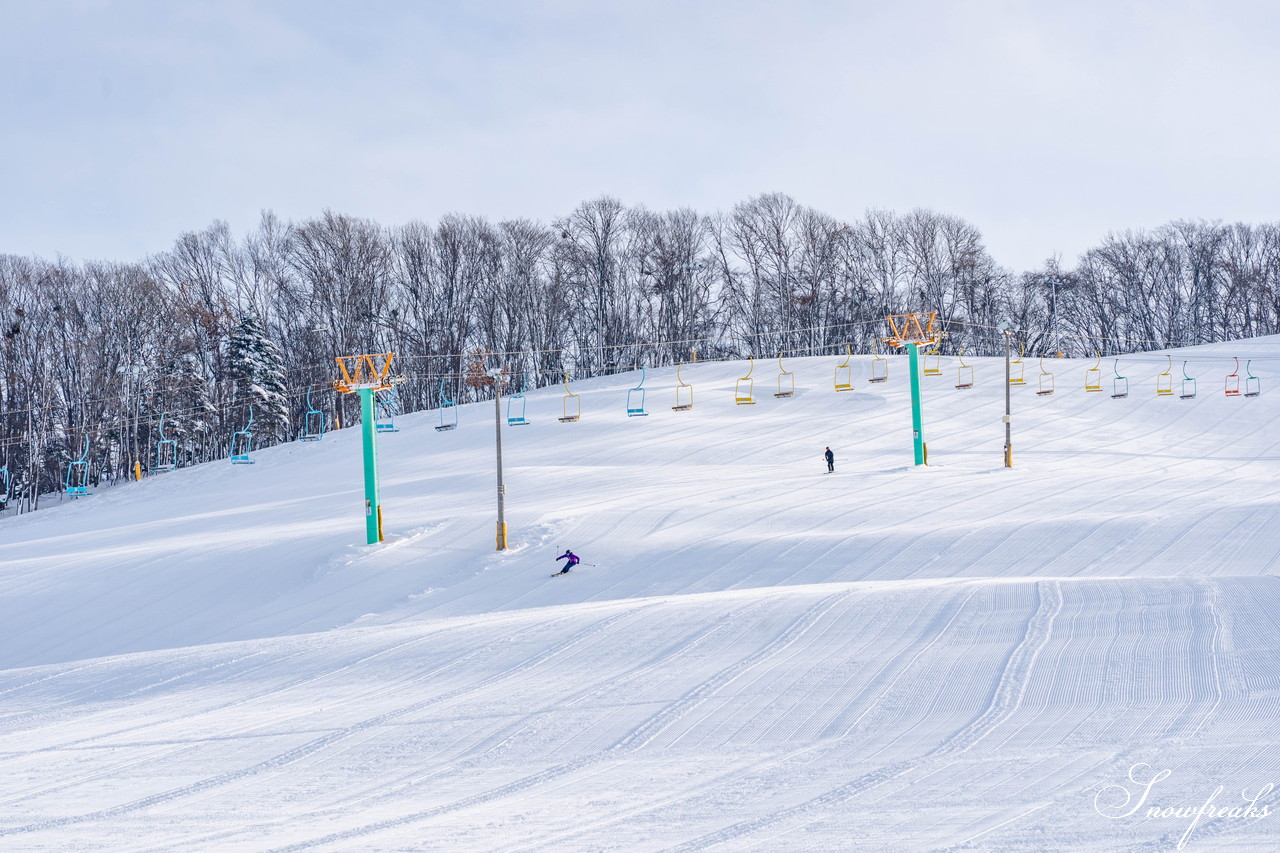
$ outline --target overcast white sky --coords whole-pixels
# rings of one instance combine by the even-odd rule
[[[655,209],[688,206],[710,213],[762,192],[781,191],[839,218],[856,219],[866,208],[930,208],[964,217],[979,227],[1000,264],[1026,269],[1057,253],[1069,264],[1108,231],[1151,227],[1179,217],[1265,222],[1279,220],[1280,2],[705,2],[548,0],[544,2],[319,2],[79,2],[0,0],[0,253],[128,260],[167,248],[178,234],[226,218],[238,234],[254,226],[262,208],[296,220],[330,208],[392,225],[451,212],[549,220],[604,192]]]

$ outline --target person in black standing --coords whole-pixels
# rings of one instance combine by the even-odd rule
[[[834,472],[834,453],[828,445],[825,450],[824,456],[828,466],[828,473]]]

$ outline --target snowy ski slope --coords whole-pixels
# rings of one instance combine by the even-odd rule
[[[1067,850],[1280,850],[1280,816],[1269,783],[1280,783],[1280,388],[1273,385],[1280,337],[1173,352],[1201,380],[1195,400],[1155,396],[1163,355],[1123,357],[1130,397],[1083,392],[1085,361],[1047,359],[1058,393],[1037,397],[1034,361],[1013,394],[1015,469],[1002,468],[1003,361],[976,358],[977,387],[955,390],[955,359],[924,381],[929,468],[913,468],[905,357],[892,357],[888,383],[867,384],[869,358],[856,358],[855,393],[833,392],[834,358],[793,359],[797,396],[775,400],[777,365],[756,364],[756,406],[732,405],[743,363],[686,365],[696,408],[673,413],[673,370],[649,371],[646,419],[624,415],[632,374],[581,382],[583,421],[562,425],[556,388],[529,394],[530,427],[503,428],[512,550],[494,553],[493,403],[463,406],[457,431],[436,433],[434,412],[398,418],[401,431],[378,438],[388,542],[365,546],[358,431],[259,452],[255,466],[212,464],[162,475],[0,524],[0,850],[548,850]],[[1230,400],[1221,389],[1235,357],[1252,358],[1263,396]],[[1259,791],[1254,813],[1194,819],[1147,809],[1199,808],[1221,786],[1212,805],[1245,808]],[[548,578],[566,546],[589,563],[565,578]],[[1144,781],[1167,769],[1134,814]],[[836,451],[836,474],[825,474],[824,445]]]

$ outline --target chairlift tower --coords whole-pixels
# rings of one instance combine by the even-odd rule
[[[997,328],[1006,338],[1005,375],[1004,393],[1005,399],[1005,413],[1002,419],[1005,429],[1005,441],[1003,451],[1004,467],[1012,468],[1011,408],[1012,363],[1011,359],[1012,337],[1012,331],[1007,321],[1002,320],[997,324]]]
[[[493,385],[495,405],[495,421],[497,496],[496,551],[506,550],[508,546],[508,532],[505,520],[505,496],[506,490],[503,476],[501,388],[506,376],[506,369],[501,367],[487,369],[485,375]]]
[[[911,381],[912,414],[915,465],[927,465],[927,451],[922,432],[922,414],[920,380],[921,374],[919,352],[920,346],[937,346],[941,336],[934,328],[937,312],[903,314],[886,316],[892,334],[884,340],[886,344],[899,348],[906,348],[908,352]]]
[[[359,393],[362,425],[367,544],[374,544],[383,541],[382,509],[379,502],[376,451],[376,392],[393,388],[393,381],[388,372],[395,353],[384,353],[335,357],[342,376],[334,382],[334,388],[341,393]]]

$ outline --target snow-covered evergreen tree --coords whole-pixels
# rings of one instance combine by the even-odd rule
[[[269,337],[261,321],[249,314],[241,318],[233,330],[229,342],[228,367],[235,382],[238,397],[254,407],[255,424],[262,433],[281,435],[288,431],[289,409],[283,361],[278,347]]]
[[[210,439],[218,433],[217,407],[213,403],[213,386],[205,375],[195,352],[185,352],[177,357],[168,367],[167,374],[173,377],[174,390],[166,395],[167,415],[165,427],[166,437],[178,440],[177,458],[179,466],[189,461],[205,461],[216,456],[216,451],[224,443],[220,437],[216,439],[216,446]]]

